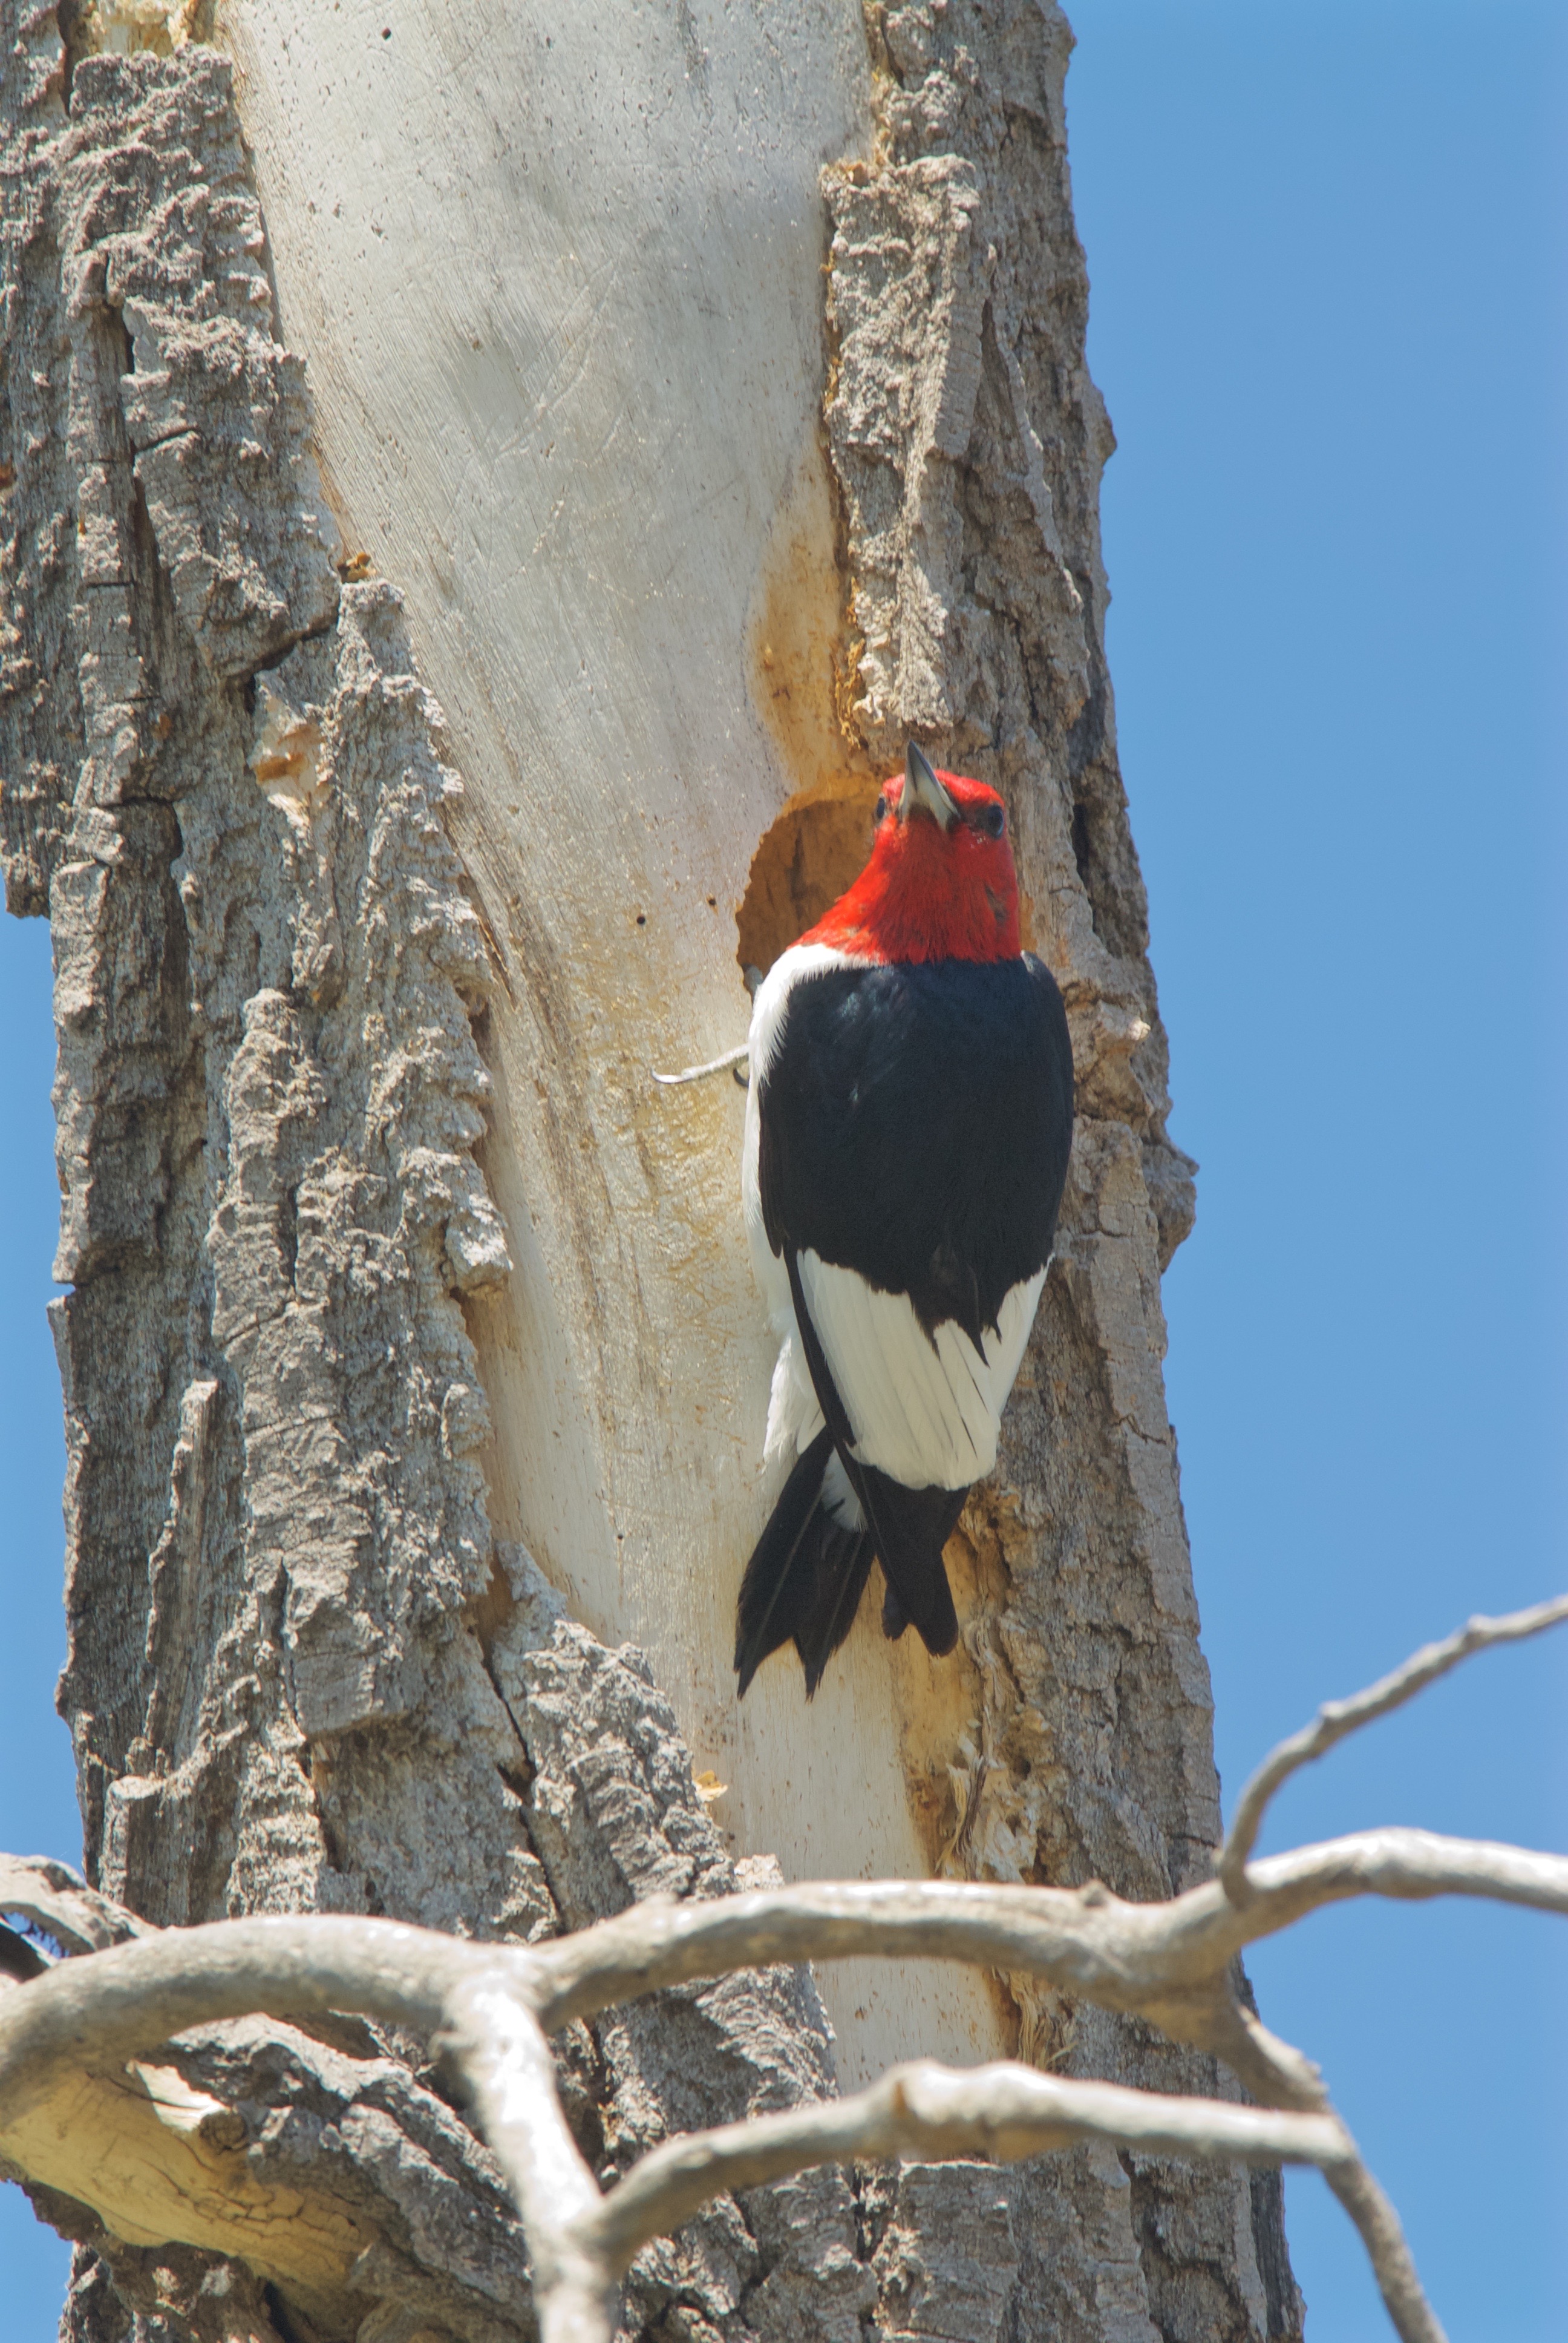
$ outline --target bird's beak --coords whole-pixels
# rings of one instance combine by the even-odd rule
[[[906,782],[899,802],[898,815],[900,825],[907,820],[918,804],[932,816],[945,831],[960,819],[959,808],[939,779],[925,753],[912,741],[908,744],[906,755]]]

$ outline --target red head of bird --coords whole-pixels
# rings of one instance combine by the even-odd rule
[[[826,943],[855,958],[904,963],[950,960],[981,961],[1017,958],[1020,950],[1017,879],[1003,802],[996,789],[977,779],[935,769],[918,747],[910,745],[905,774],[889,780],[878,800],[872,857],[859,879],[800,941]]]

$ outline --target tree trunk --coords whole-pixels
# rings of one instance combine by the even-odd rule
[[[1208,1695],[1162,1383],[1159,1272],[1191,1222],[1191,1167],[1164,1138],[1166,1056],[1114,744],[1096,499],[1111,434],[1083,361],[1087,284],[1070,215],[1061,96],[1070,31],[1034,0],[572,10],[399,6],[4,0],[6,629],[0,713],[8,905],[51,917],[55,949],[70,1654],[65,1679],[94,1883],[159,1924],[266,1909],[370,1909],[484,1936],[553,1931],[656,1891],[718,1893],[776,1858],[788,1877],[920,1874],[1081,1882],[1160,1897],[1205,1874],[1219,1820]],[[876,787],[910,736],[1007,794],[1030,921],[1070,1004],[1081,1109],[1062,1235],[1001,1448],[950,1549],[963,1644],[939,1664],[863,1616],[809,1708],[791,1659],[771,1662],[739,1710],[729,1664],[735,1589],[772,1493],[759,1457],[771,1360],[737,1205],[742,1093],[729,1078],[662,1092],[649,1070],[712,1057],[745,1033],[744,967],[767,964],[859,868]],[[1296,2336],[1277,2180],[1080,2154],[1008,2172],[976,2164],[813,2177],[718,2207],[633,2273],[629,2328],[660,2336],[900,2333],[1103,2338]],[[48,2208],[83,2243],[70,2336],[508,2336],[528,2332],[518,2241],[485,2155],[393,2044],[254,2030],[191,2053],[186,2083],[240,2114],[249,2185],[323,2206],[315,2246],[209,2208],[164,2239],[107,2176]],[[1234,2088],[1139,2028],[1000,1980],[859,1966],[675,1994],[563,2045],[574,2116],[608,2168],[668,2126],[859,2080],[898,2055],[1022,2056],[1161,2087]]]

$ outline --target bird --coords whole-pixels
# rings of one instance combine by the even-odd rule
[[[882,1628],[893,1639],[912,1624],[934,1657],[952,1650],[959,1627],[942,1554],[970,1487],[994,1466],[1001,1414],[1023,1356],[1050,1260],[1073,1131],[1073,1063],[1065,1006],[1049,969],[1020,946],[1018,885],[1004,799],[989,783],[938,769],[915,742],[877,800],[870,860],[849,890],[772,964],[755,990],[748,1044],[741,1202],[753,1268],[778,1340],[763,1456],[791,1459],[782,1489],[742,1575],[733,1659],[741,1699],[767,1657],[793,1639],[810,1700],[855,1619],[875,1559],[883,1578]]]

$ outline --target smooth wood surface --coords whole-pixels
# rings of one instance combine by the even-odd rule
[[[323,475],[348,548],[400,587],[466,794],[455,823],[502,970],[484,1040],[497,1090],[485,1163],[518,1263],[508,1290],[470,1310],[498,1432],[488,1467],[498,1533],[520,1538],[595,1634],[643,1646],[695,1755],[728,1789],[714,1809],[741,1854],[776,1854],[788,1877],[920,1875],[930,1866],[945,1756],[976,1711],[967,1668],[882,1642],[872,1601],[809,1710],[792,1655],[770,1662],[739,1710],[730,1664],[735,1590],[773,1492],[759,1458],[773,1351],[746,1262],[738,1197],[743,1092],[729,1077],[665,1093],[649,1072],[709,1058],[742,1039],[748,1016],[736,931],[757,847],[787,806],[809,800],[821,817],[777,833],[752,894],[749,950],[782,945],[809,857],[853,869],[873,780],[835,720],[833,659],[846,631],[819,418],[826,377],[819,166],[860,153],[869,136],[869,68],[854,0],[792,0],[789,7],[508,7],[487,17],[421,0],[386,15],[356,0],[302,10],[291,0],[224,0],[218,17],[266,213],[284,337],[307,361]],[[822,1976],[848,2083],[911,2053],[971,2060],[1006,2046],[991,1989],[960,1971],[845,1967]]]

